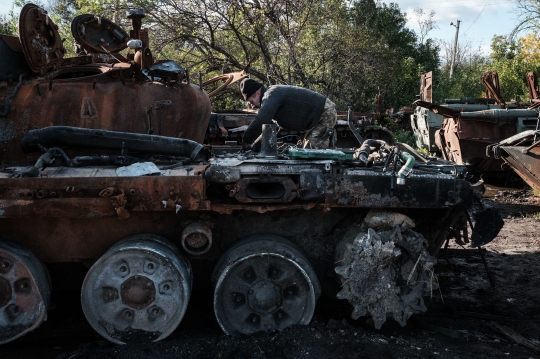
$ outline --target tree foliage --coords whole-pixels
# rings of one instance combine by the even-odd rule
[[[419,37],[406,26],[406,15],[393,3],[388,5],[377,0],[326,0],[322,1],[302,0],[86,0],[50,0],[48,10],[60,27],[61,36],[70,42],[70,23],[74,16],[84,13],[98,14],[129,29],[126,11],[133,8],[144,8],[147,14],[142,25],[150,30],[151,47],[155,57],[173,59],[194,73],[200,72],[207,78],[225,72],[239,71],[249,65],[247,71],[251,77],[268,84],[290,84],[309,88],[329,96],[341,110],[352,104],[354,111],[375,111],[375,99],[380,90],[384,97],[384,106],[396,108],[411,104],[417,92],[420,74],[439,67],[438,45],[426,36],[434,24],[432,15],[428,15],[429,25]],[[16,0],[16,6],[21,6],[24,0]],[[224,102],[234,105],[234,101]]]

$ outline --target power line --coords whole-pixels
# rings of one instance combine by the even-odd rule
[[[480,13],[470,26],[465,30],[463,34],[464,34],[471,28],[481,15],[486,7],[485,5]]]

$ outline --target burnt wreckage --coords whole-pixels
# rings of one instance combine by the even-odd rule
[[[402,144],[391,144],[379,139],[363,140],[358,132],[352,129],[361,146],[352,150],[304,150],[278,142],[274,125],[264,127],[260,152],[241,152],[238,146],[202,145],[210,117],[209,97],[200,87],[190,83],[188,73],[172,61],[153,62],[139,11],[130,13],[134,28],[129,35],[106,19],[90,15],[76,17],[72,29],[86,54],[66,60],[53,23],[44,10],[32,4],[23,7],[19,26],[33,28],[19,39],[2,36],[2,46],[11,50],[1,61],[11,64],[11,72],[2,74],[4,107],[0,121],[3,166],[0,175],[0,344],[11,341],[35,329],[45,320],[50,307],[51,281],[47,268],[58,262],[83,262],[89,267],[81,289],[81,306],[90,324],[102,337],[119,344],[142,338],[159,341],[175,330],[188,308],[193,283],[214,285],[213,303],[217,321],[226,334],[251,333],[310,323],[318,297],[323,293],[347,300],[354,306],[353,318],[371,315],[378,329],[389,316],[403,325],[414,312],[425,310],[423,294],[437,286],[433,269],[439,249],[451,237],[478,247],[493,239],[500,228],[500,218],[491,210],[475,203],[476,196],[463,178],[465,167],[434,159],[426,159]],[[468,213],[475,206],[475,226],[470,237],[467,230]],[[130,43],[135,50],[124,58],[116,52]]]

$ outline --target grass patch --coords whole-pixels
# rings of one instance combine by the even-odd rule
[[[530,218],[538,220],[540,220],[540,212],[536,212],[538,213],[527,213],[525,216],[525,218]]]

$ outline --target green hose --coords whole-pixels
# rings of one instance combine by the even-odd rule
[[[413,167],[415,163],[415,160],[413,156],[407,152],[401,151],[400,154],[400,158],[402,162],[406,163],[402,166],[397,175],[397,184],[400,185],[404,185],[405,183],[405,177],[407,177],[412,171]]]

